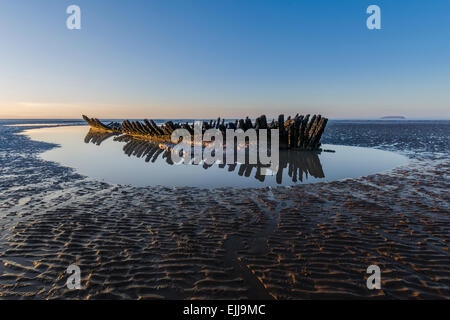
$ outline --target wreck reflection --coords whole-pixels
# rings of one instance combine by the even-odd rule
[[[84,140],[85,143],[92,143],[99,146],[105,141],[114,136],[114,141],[123,142],[127,143],[123,147],[123,151],[127,156],[141,158],[146,162],[153,163],[159,159],[163,159],[167,165],[174,165],[172,158],[171,147],[167,144],[138,139],[130,135],[107,132],[90,129]],[[282,185],[283,171],[287,170],[288,175],[293,182],[302,182],[310,176],[317,178],[324,178],[325,176],[319,157],[320,152],[316,151],[301,151],[290,149],[286,150],[280,150],[279,157],[279,169],[276,175],[276,183]],[[256,171],[254,178],[262,182],[264,181],[266,176],[261,173],[261,169],[269,167],[266,165],[259,164],[239,163],[236,162],[232,164],[217,164],[217,167],[225,169],[229,172],[234,172],[241,176],[250,177],[254,169]],[[203,163],[197,164],[206,170],[214,165]],[[197,165],[193,163],[188,165]]]
[[[86,136],[84,140],[85,143],[91,143],[95,144],[99,146],[101,143],[105,141],[111,137],[119,135],[118,133],[108,132],[101,132],[97,130],[90,129]]]

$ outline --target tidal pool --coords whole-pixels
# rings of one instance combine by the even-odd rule
[[[304,183],[326,182],[364,176],[385,171],[407,163],[408,158],[392,152],[360,147],[333,145],[323,145],[321,148],[335,152],[311,152],[287,150],[280,150],[280,167],[276,175],[270,176],[261,175],[261,166],[236,163],[231,165],[223,164],[206,165],[182,164],[177,165],[172,162],[170,152],[160,148],[155,144],[144,141],[118,137],[112,134],[94,132],[87,126],[66,126],[60,127],[32,129],[23,132],[33,140],[57,144],[60,146],[40,154],[44,160],[53,161],[65,166],[72,167],[79,173],[108,183],[141,186],[158,186],[177,187],[188,186],[209,188],[224,187],[248,187],[289,186]]]

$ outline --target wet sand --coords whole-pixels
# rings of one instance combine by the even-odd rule
[[[336,182],[263,189],[215,189],[117,186],[99,182],[77,174],[71,169],[39,159],[38,154],[55,146],[33,141],[17,133],[28,127],[3,126],[21,122],[1,122],[0,130],[0,298],[156,299],[220,299],[224,298],[289,299],[346,298],[423,298],[450,298],[450,256],[448,243],[450,236],[449,174],[450,170],[450,122],[390,122],[378,123],[330,122],[324,136],[324,143],[340,144],[379,148],[405,154],[412,159],[409,164],[384,173]],[[82,271],[82,290],[66,289],[66,267],[76,263]],[[366,267],[376,263],[381,269],[382,290],[368,290],[366,286]]]

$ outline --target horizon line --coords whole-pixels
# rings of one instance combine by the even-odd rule
[[[382,117],[329,117],[328,120],[380,120],[389,121],[428,120],[441,120],[445,121],[450,120],[450,117],[408,117],[402,116],[405,118],[382,118],[387,116],[381,116]],[[37,120],[57,120],[84,121],[83,118],[51,118],[43,117],[21,118],[1,118],[0,116],[0,120],[7,121],[5,120],[14,121]],[[214,120],[218,117],[195,117],[191,118],[181,117],[160,117],[156,118],[150,118],[156,120],[196,120],[194,119],[203,120],[209,119]],[[136,120],[151,119],[146,117],[138,118],[134,117],[126,118],[104,117],[98,119],[109,120]],[[224,118],[220,117],[220,118],[225,120],[230,119],[234,120],[237,119],[242,119],[242,117],[228,117]],[[257,118],[248,117],[251,119],[255,119]],[[272,119],[272,117],[267,117],[268,119]],[[273,119],[277,119],[274,116]],[[388,116],[389,117],[395,117],[393,116]]]

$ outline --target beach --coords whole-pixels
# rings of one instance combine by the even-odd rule
[[[408,164],[377,174],[339,181],[294,186],[239,189],[232,188],[152,187],[137,187],[105,183],[79,174],[72,169],[40,159],[39,154],[57,146],[31,140],[19,132],[33,127],[9,125],[31,123],[26,121],[1,121],[0,128],[0,299],[322,299],[357,299],[366,298],[389,299],[450,299],[450,207],[449,202],[450,176],[450,121],[330,121],[321,140],[325,143],[376,148],[399,153],[410,158]],[[369,290],[366,285],[367,267],[374,264],[381,268],[381,290]],[[81,290],[68,290],[66,268],[73,264],[81,267]],[[40,123],[60,125],[62,122],[46,120]]]

